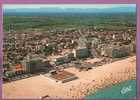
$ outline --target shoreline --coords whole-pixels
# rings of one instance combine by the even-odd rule
[[[65,83],[56,83],[51,81],[47,78],[42,76],[43,75],[34,76],[30,78],[24,79],[9,83],[3,84],[3,94],[4,98],[23,98],[27,97],[32,98],[38,98],[47,95],[54,98],[80,98],[84,97],[90,93],[92,91],[96,91],[109,85],[118,83],[124,81],[137,78],[136,77],[136,60],[135,62],[136,57],[134,56],[125,59],[101,66],[95,67],[92,69],[88,71],[84,71],[80,72],[74,68],[66,68],[65,70],[75,74],[78,78],[78,79]]]
[[[122,65],[122,70],[121,72],[121,67],[119,71],[118,69],[120,68],[117,69],[116,68],[112,69],[114,72],[110,72],[109,70],[109,73],[107,74],[103,72],[105,74],[100,76],[102,77],[98,78],[98,75],[97,78],[96,80],[95,78],[96,82],[95,80],[93,85],[92,82],[90,82],[82,83],[82,81],[79,85],[75,86],[79,88],[73,88],[75,89],[71,92],[74,92],[71,94],[74,94],[73,96],[75,97],[73,98],[78,98],[82,96],[83,98],[86,94],[87,95],[91,92],[89,91],[95,92],[100,89],[105,88],[107,86],[108,86],[119,83],[125,81],[133,79],[137,78],[136,77],[136,69],[132,68],[132,69],[127,69],[128,66],[128,68],[129,68],[131,67],[126,65],[129,63],[125,63],[127,64],[125,65],[124,65],[126,68],[126,70],[125,68],[124,70]],[[119,61],[113,62],[115,63],[108,64],[98,67],[102,70],[102,68],[100,67],[104,67],[103,70],[107,71],[106,72],[108,71],[104,69],[106,67],[107,69],[111,64],[111,67],[110,68],[114,66],[117,66],[117,64],[120,65],[120,62],[126,62],[128,61],[126,60],[130,60],[131,63],[131,58],[134,59],[132,58],[134,57],[130,57],[130,58],[127,58]],[[100,70],[99,72],[102,74],[102,73]],[[133,68],[135,65],[133,62],[134,65]],[[117,76],[115,75],[118,74]],[[115,70],[113,69],[115,69],[117,70]]]
[[[88,98],[86,99],[91,98],[95,98],[93,99],[98,98],[119,98],[117,99],[121,98],[119,99],[128,98],[127,96],[131,97],[132,98],[136,96],[136,79],[131,79],[129,80],[128,80],[118,83],[107,86],[104,88],[98,90],[94,92],[90,92],[89,95],[88,95],[84,98]],[[111,94],[112,93],[114,94]]]

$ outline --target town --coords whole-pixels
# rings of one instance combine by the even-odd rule
[[[20,4],[18,5],[4,5],[3,16],[3,82],[2,86],[3,96],[6,99],[20,99],[18,98],[27,99],[31,98],[34,99],[68,99],[66,98],[75,99],[86,99],[91,98],[91,100],[101,98],[109,98],[116,99],[117,97],[124,98],[132,97],[136,97],[136,27],[136,4],[87,4],[78,4],[72,5],[66,4],[58,4],[54,5],[49,4],[39,5],[25,5]],[[122,88],[127,86],[127,84],[132,86],[132,90],[128,95],[124,95],[120,94]],[[116,98],[112,98],[116,96]]]
[[[67,74],[69,74],[65,77],[71,80],[78,78],[71,73],[65,72],[62,70],[69,67],[75,67],[77,70],[82,71],[87,71],[93,67],[95,67],[99,66],[126,58],[126,57],[135,55],[136,49],[136,30],[132,28],[128,29],[120,30],[98,29],[95,27],[91,27],[93,28],[70,28],[58,30],[52,30],[47,32],[53,34],[51,35],[43,34],[43,32],[38,32],[26,30],[27,31],[16,31],[10,30],[9,32],[3,33],[5,34],[4,39],[4,49],[3,47],[4,55],[4,64],[3,62],[4,70],[4,75],[3,80],[5,81],[3,82],[16,80],[29,77],[36,74],[42,73],[46,74],[47,73],[52,74],[48,76],[57,74],[57,70]],[[58,74],[58,76],[54,76],[54,77],[58,77],[64,76],[66,75],[62,75]],[[63,81],[59,77],[58,79],[59,80]],[[72,76],[72,78],[71,78],[67,76]],[[58,78],[53,78],[56,80]]]

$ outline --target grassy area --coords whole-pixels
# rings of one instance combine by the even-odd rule
[[[98,28],[116,29],[117,28],[119,29],[131,27],[135,27],[136,24],[135,19],[136,21],[135,14],[136,13],[46,13],[42,14],[32,13],[5,13],[4,16],[4,26],[3,24],[4,31],[8,31],[9,29],[10,24],[12,25],[11,27],[15,30],[35,29],[37,29],[35,28],[45,30],[59,28],[69,28],[86,27],[92,27],[96,26]]]

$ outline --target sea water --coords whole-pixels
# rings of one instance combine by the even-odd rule
[[[97,99],[101,98],[102,100],[102,98],[109,99],[107,98],[113,99],[117,98],[119,99],[134,98],[136,97],[136,80],[129,80],[127,81],[126,81],[119,83],[113,85],[99,90],[98,91],[93,93],[92,91],[88,96],[87,94],[86,98],[87,100],[92,99]]]

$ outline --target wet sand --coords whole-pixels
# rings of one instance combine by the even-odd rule
[[[101,66],[95,67],[92,69],[88,71],[84,71],[80,72],[76,69],[72,67],[73,68],[66,68],[65,70],[74,74],[78,77],[78,79],[65,83],[57,83],[42,75],[40,75],[21,80],[15,81],[8,83],[3,84],[3,97],[6,98],[39,98],[43,96],[48,95],[51,97],[56,98],[79,98],[83,97],[92,91],[95,91],[101,88],[103,88],[109,85],[113,84],[127,80],[134,79],[136,78],[136,57],[134,56],[135,57],[130,57],[123,60],[117,61],[110,64],[108,64]]]

